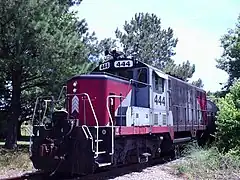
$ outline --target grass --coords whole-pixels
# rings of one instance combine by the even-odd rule
[[[183,175],[188,177],[188,179],[240,179],[240,157],[236,155],[227,154],[223,154],[218,151],[217,148],[212,147],[208,149],[201,148],[194,144],[188,146],[184,153],[186,155],[184,159],[185,160],[180,161],[175,164],[171,165],[173,166],[174,174],[179,175]]]
[[[27,146],[23,144],[22,146],[19,146],[17,150],[7,150],[1,147],[0,148],[0,165],[1,171],[17,170],[20,171],[27,171],[32,169],[32,164],[29,158],[29,151],[28,146]]]
[[[212,147],[207,149],[206,148],[202,148],[193,143],[186,147],[184,153],[184,157],[182,160],[178,160],[171,164],[172,173],[188,179],[199,179],[197,180],[206,179],[240,179],[240,156],[235,155],[231,154],[223,154],[218,151],[217,148]],[[0,147],[0,169],[5,171],[14,170],[23,171],[27,171],[32,170],[32,164],[29,158],[28,146],[28,142],[18,142],[19,146],[17,150],[13,151],[4,149]]]

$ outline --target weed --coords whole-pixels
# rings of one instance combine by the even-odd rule
[[[218,149],[214,147],[208,148],[209,149],[202,148],[193,143],[186,147],[184,154],[186,155],[183,161],[180,161],[174,165],[172,166],[175,170],[175,174],[180,175],[184,173],[185,174],[191,179],[239,179],[240,177],[240,157],[234,154],[224,154],[218,151]]]
[[[10,150],[5,150],[7,149],[0,148],[0,168],[9,169],[29,170],[32,168],[32,164],[29,158],[29,156],[28,152],[26,148],[22,148],[14,151]]]

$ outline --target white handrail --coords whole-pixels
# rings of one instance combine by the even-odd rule
[[[32,142],[32,138],[34,134],[34,129],[35,128],[33,127],[31,133],[29,143],[29,154],[31,155]],[[33,115],[32,120],[32,127],[33,125],[34,126],[33,121],[34,121],[34,117],[36,113],[37,106],[39,99],[39,97],[37,97],[35,104]]]
[[[98,154],[99,141],[98,143],[99,137],[99,125],[95,112],[90,98],[88,94],[86,93],[82,93],[78,94],[67,94],[67,96],[73,96],[77,95],[75,96],[80,96],[84,95],[88,97],[87,98],[89,102],[93,115],[96,123],[97,128],[96,128],[97,130],[96,137],[97,135],[96,140],[96,153],[95,158],[97,158],[99,153]]]
[[[107,112],[108,112],[111,124],[112,134],[112,152],[109,154],[112,155],[114,154],[114,133],[113,128],[114,130],[113,125],[113,121],[112,116],[109,109],[109,98],[113,97],[120,98],[124,98],[124,96],[113,95],[109,95],[108,97],[107,95],[107,104],[106,102],[107,106]]]
[[[32,124],[31,125],[33,126],[32,131],[30,136],[30,140],[29,151],[31,151],[32,143],[32,136],[34,136],[34,131],[33,133],[34,129],[34,118],[36,114],[37,106],[39,102],[39,99],[44,97],[37,97],[37,99],[36,99],[33,113],[32,120],[31,119]],[[47,106],[47,102],[45,101],[46,102],[46,106]]]
[[[94,151],[93,138],[92,134],[91,134],[89,129],[88,126],[84,125],[82,125],[82,128],[86,137],[87,138],[88,138],[91,139],[92,143],[92,151]],[[89,136],[87,134],[85,128],[87,129]],[[90,138],[89,137],[90,135]]]
[[[37,97],[35,104],[33,115],[32,120],[32,126],[33,124],[34,119],[36,112],[37,106],[39,99],[39,97]]]
[[[37,97],[36,102],[35,100],[35,105],[32,119],[32,126],[33,124],[34,119],[36,112],[37,106],[39,102],[39,99],[42,98],[42,99],[45,97]],[[51,95],[52,99],[53,100],[44,100],[44,101],[46,104],[45,105],[45,109],[43,117],[45,116],[47,105],[47,102],[54,102],[54,99]],[[48,96],[47,96],[48,98],[50,97]]]
[[[67,89],[67,86],[63,86],[60,92],[59,96],[57,100],[58,102],[60,100],[61,96],[63,93],[64,89]]]

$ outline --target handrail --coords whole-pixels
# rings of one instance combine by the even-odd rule
[[[153,86],[150,84],[146,83],[132,79],[130,79],[130,83],[131,81],[136,82],[140,84],[143,84],[147,86]]]
[[[88,94],[86,93],[82,93],[78,94],[67,94],[67,96],[74,96],[74,95],[78,96],[82,96],[83,95],[87,96],[87,98],[89,102],[91,109],[93,113],[96,124],[96,126],[100,126],[97,124],[99,124],[94,110],[92,103]]]
[[[91,139],[92,143],[92,151],[94,151],[93,138],[93,137],[88,127],[89,126],[83,125],[82,124],[82,128],[86,137],[87,138],[88,138]],[[85,128],[86,128],[89,135],[89,136],[87,134]],[[88,137],[90,136],[90,138]]]
[[[29,151],[30,157],[32,154],[31,155],[32,144],[32,138],[34,134],[34,127],[32,127],[32,129],[29,142]],[[38,96],[35,102],[35,105],[32,119],[32,126],[34,126],[33,121],[34,123],[34,117],[36,113],[37,106],[39,99],[39,98]]]
[[[107,112],[108,112],[111,124],[112,134],[112,152],[109,154],[112,155],[114,154],[114,133],[113,128],[114,130],[113,125],[113,121],[112,116],[109,109],[109,98],[113,97],[120,98],[124,98],[124,96],[112,95],[108,95],[107,98],[107,104],[106,102],[107,106]]]
[[[132,79],[130,79],[129,82],[128,86],[127,91],[129,90],[130,84],[132,84],[132,82],[137,82],[135,83],[143,84],[147,86],[151,86],[150,87],[153,85],[149,84],[139,81]]]
[[[67,86],[63,86],[58,97],[57,101],[59,101],[61,97],[61,96],[63,93],[64,89],[67,89]]]
[[[46,130],[50,130],[48,129],[47,129],[45,124],[43,123],[45,118],[46,119],[47,119],[46,112],[47,114],[48,102],[52,102],[52,100],[44,100],[45,104],[45,107],[43,115],[41,122],[44,124],[44,129]]]
[[[37,106],[39,102],[39,99],[42,99],[51,97],[53,99],[51,100],[44,100],[45,102],[49,101],[54,102],[54,97],[52,96],[40,96],[39,98],[38,96],[35,102],[35,105],[32,119],[32,126],[33,124],[34,119],[36,112]]]
[[[37,106],[39,99],[39,98],[38,96],[35,102],[35,105],[32,119],[32,125],[35,125],[33,123],[36,112]]]
[[[99,141],[98,143],[99,137],[99,125],[95,112],[90,98],[88,94],[86,93],[81,93],[79,94],[67,94],[67,96],[80,96],[84,95],[88,97],[87,98],[89,102],[93,115],[96,123],[97,130],[96,137],[97,135],[96,140],[96,153],[95,158],[99,157],[98,156],[98,152],[99,144],[98,145]]]
[[[37,100],[36,98],[34,109],[32,118],[31,122],[33,127],[32,126],[32,131],[30,136],[29,151],[31,155],[32,140],[33,135],[34,137],[34,118],[36,114],[37,106],[39,102],[39,99],[48,98],[50,97],[48,96],[43,97],[45,96],[43,96],[39,96],[41,97],[37,97]],[[51,97],[53,102],[54,102],[54,97],[53,96],[49,96]]]

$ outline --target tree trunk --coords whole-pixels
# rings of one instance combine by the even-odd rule
[[[17,147],[17,130],[18,120],[20,115],[21,103],[20,105],[21,87],[21,70],[13,70],[12,73],[12,91],[11,106],[9,112],[10,113],[8,121],[7,138],[6,136],[5,148],[9,149],[13,149]]]
[[[21,140],[22,137],[21,132],[21,125],[22,125],[24,121],[18,121],[17,128],[17,140]]]

